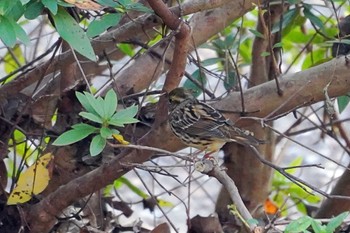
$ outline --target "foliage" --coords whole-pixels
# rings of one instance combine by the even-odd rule
[[[197,97],[202,93],[202,87],[204,87],[206,85],[207,81],[205,73],[203,72],[199,69],[197,69],[197,70],[193,72],[191,76],[193,79],[193,81],[192,81],[189,79],[186,80],[183,86],[184,87],[187,89],[191,89],[193,91],[193,95]],[[193,82],[194,81],[196,82],[196,84]]]
[[[280,172],[275,171],[273,177],[272,184],[272,188],[271,199],[275,202],[277,206],[281,207],[285,205],[286,200],[291,200],[293,204],[301,214],[306,215],[307,211],[306,205],[314,205],[320,202],[320,197],[314,194],[309,193],[311,190],[303,185],[300,184],[303,188],[291,181],[284,176],[279,173]],[[297,167],[302,165],[302,157],[298,156],[295,160],[290,163],[288,167]],[[283,216],[288,216],[288,208],[282,208],[281,212]],[[291,174],[295,174],[298,168],[292,168],[287,170]]]
[[[322,222],[316,219],[314,219],[308,216],[304,216],[292,221],[292,222],[288,224],[284,232],[287,233],[309,232],[311,231],[307,230],[311,227],[314,233],[333,233],[343,222],[349,215],[349,212],[344,212],[332,218],[331,218],[327,224],[322,224]]]
[[[71,47],[82,55],[91,60],[96,62],[96,56],[91,45],[89,38],[99,35],[104,32],[109,28],[118,24],[122,15],[127,12],[132,11],[138,11],[148,13],[152,13],[152,10],[139,3],[129,0],[117,1],[119,2],[108,0],[100,0],[99,3],[115,8],[117,12],[109,14],[105,14],[89,23],[88,28],[86,32],[82,29],[78,22],[70,15],[64,7],[73,5],[71,5],[61,1],[53,0],[45,0],[41,1],[35,0],[2,0],[0,3],[0,38],[4,44],[10,47],[15,47],[17,38],[26,45],[30,44],[28,36],[18,21],[23,16],[30,21],[37,18],[47,9],[54,22],[54,25],[59,35],[68,42]]]
[[[125,177],[120,177],[120,178],[114,181],[113,184],[111,184],[105,187],[103,191],[105,197],[106,196],[112,196],[113,198],[113,191],[118,190],[124,185],[133,193],[140,197],[144,200],[147,200],[151,198],[151,196],[147,194],[135,185],[129,180]],[[162,199],[158,199],[157,197],[157,202],[159,206],[164,207],[174,207],[174,204],[168,201]]]
[[[101,153],[106,145],[107,139],[111,139],[113,135],[118,135],[121,133],[116,129],[110,127],[112,126],[123,127],[128,124],[136,123],[139,121],[133,117],[137,114],[138,108],[134,105],[121,110],[116,110],[118,106],[117,95],[113,90],[109,90],[104,99],[101,96],[96,98],[91,94],[87,92],[81,93],[76,91],[76,96],[81,104],[85,108],[86,112],[80,112],[79,115],[86,119],[99,125],[99,127],[95,127],[94,125],[85,123],[79,123],[72,126],[72,129],[59,136],[53,143],[53,145],[60,146],[68,145],[79,141],[91,135],[95,135],[92,139],[90,146],[90,152],[91,156],[95,156]]]

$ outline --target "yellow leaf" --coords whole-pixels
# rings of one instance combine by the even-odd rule
[[[39,158],[38,160],[25,171],[20,174],[18,181],[15,188],[12,191],[7,201],[7,205],[11,205],[20,203],[24,203],[30,200],[32,196],[41,193],[47,186],[49,182],[50,178],[50,162],[54,157],[51,153],[47,153]]]
[[[112,135],[114,139],[118,141],[120,144],[125,145],[129,145],[130,143],[128,141],[124,140],[123,136],[119,134],[114,134]]]

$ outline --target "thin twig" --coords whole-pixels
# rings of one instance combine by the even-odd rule
[[[116,148],[128,148],[140,150],[145,150],[157,152],[173,156],[181,159],[184,160],[192,162],[192,159],[186,156],[182,156],[172,152],[165,150],[153,147],[137,145],[133,145],[131,144],[127,145],[117,144],[113,144],[109,142],[107,142],[111,147]]]

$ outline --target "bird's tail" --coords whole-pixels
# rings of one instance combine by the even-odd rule
[[[233,129],[235,133],[236,134],[232,136],[231,140],[237,143],[244,145],[250,145],[257,146],[261,144],[266,144],[267,142],[259,139],[254,136],[253,132],[246,130],[240,129],[236,127],[233,127]]]

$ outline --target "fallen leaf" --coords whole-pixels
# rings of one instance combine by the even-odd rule
[[[20,203],[24,203],[30,200],[32,196],[41,193],[47,186],[51,177],[52,163],[50,163],[54,156],[50,153],[47,153],[39,158],[37,161],[26,170],[20,174],[18,181],[15,187],[12,191],[7,201],[7,205],[12,205]]]

